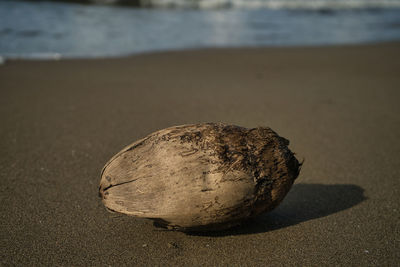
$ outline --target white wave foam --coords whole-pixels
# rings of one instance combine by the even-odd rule
[[[140,0],[141,6],[156,7],[178,7],[199,8],[206,9],[230,7],[235,8],[258,8],[281,9],[310,9],[314,10],[319,9],[351,9],[374,8],[400,8],[400,0]]]
[[[60,60],[63,56],[59,53],[23,53],[19,54],[3,54],[0,56],[3,60],[4,63],[6,59],[16,60],[20,59],[29,60]]]

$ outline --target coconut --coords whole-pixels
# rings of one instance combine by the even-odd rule
[[[108,161],[102,170],[99,192],[104,204],[109,210],[134,216],[152,219],[159,225],[167,228],[185,231],[222,230],[236,225],[247,219],[272,210],[281,202],[290,189],[300,170],[301,165],[288,148],[289,142],[267,127],[247,128],[219,123],[204,123],[172,127],[155,132],[127,146]]]

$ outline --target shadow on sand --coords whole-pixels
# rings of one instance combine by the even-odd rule
[[[211,236],[221,236],[251,234],[266,232],[286,227],[310,220],[327,216],[355,206],[366,199],[363,194],[364,190],[359,186],[348,184],[327,185],[319,184],[295,184],[280,206],[271,212],[245,222],[240,226],[225,231],[213,232],[195,232],[187,233],[188,235]]]

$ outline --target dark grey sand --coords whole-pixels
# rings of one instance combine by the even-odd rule
[[[117,59],[93,60],[63,60],[56,62],[10,61],[0,67],[0,119],[1,237],[0,244],[2,265],[165,265],[198,265],[343,266],[397,266],[400,258],[400,140],[400,44],[319,48],[225,49],[162,53]],[[100,172],[105,162],[126,145],[156,130],[178,124],[220,121],[249,127],[269,126],[291,141],[290,148],[305,162],[300,176],[284,201],[276,210],[231,231],[201,235],[193,235],[156,229],[150,221],[107,212],[97,195]]]

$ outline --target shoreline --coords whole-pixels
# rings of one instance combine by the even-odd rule
[[[374,42],[374,41],[362,43],[352,43],[334,44],[322,45],[318,44],[312,45],[280,45],[258,46],[211,46],[190,48],[180,49],[182,48],[170,49],[164,49],[139,52],[134,52],[126,54],[98,56],[66,56],[56,52],[34,53],[31,55],[0,55],[0,65],[8,61],[42,61],[87,60],[95,60],[118,59],[133,57],[137,56],[159,54],[182,52],[191,52],[213,50],[244,50],[267,49],[300,49],[315,48],[319,49],[324,48],[336,48],[359,47],[383,46],[400,44],[400,40],[393,40],[389,41],[380,41]]]
[[[185,266],[198,265],[327,266],[349,265],[372,266],[394,266],[398,260],[398,213],[400,209],[399,178],[400,94],[400,42],[360,46],[273,48],[223,48],[153,53],[108,59],[83,59],[47,61],[11,60],[0,67],[0,149],[1,189],[0,224],[3,232],[0,245],[4,249],[1,258],[2,265],[168,265]],[[269,126],[281,136],[290,140],[290,148],[300,160],[306,158],[300,175],[281,205],[273,211],[230,231],[200,235],[193,235],[156,229],[150,221],[106,212],[98,196],[101,169],[108,160],[125,146],[157,130],[171,126],[198,122],[224,122],[246,127]]]

